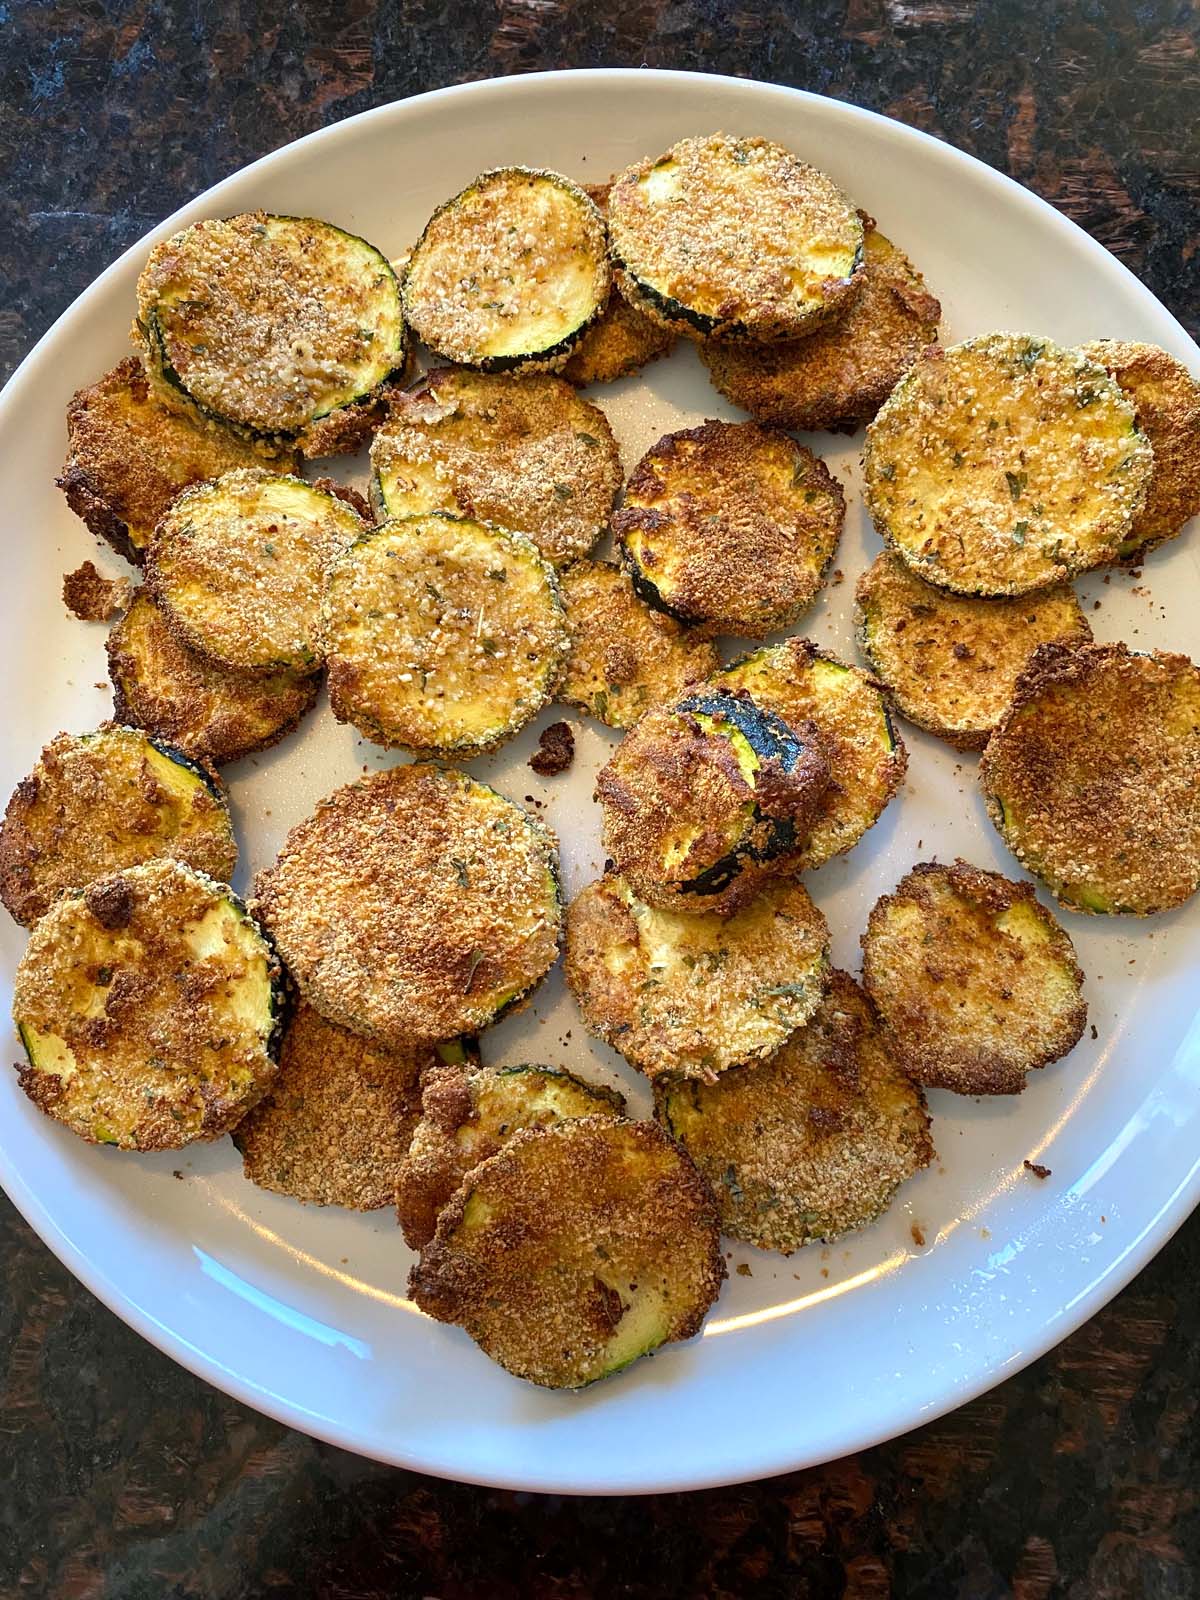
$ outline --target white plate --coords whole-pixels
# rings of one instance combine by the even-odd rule
[[[499,1485],[589,1493],[694,1487],[779,1472],[868,1445],[958,1405],[1029,1361],[1098,1310],[1163,1244],[1200,1195],[1200,1021],[1195,1000],[1200,904],[1144,924],[1069,916],[1097,1032],[1017,1098],[983,1103],[932,1095],[940,1164],[909,1185],[884,1221],[841,1244],[788,1259],[734,1248],[730,1279],[701,1336],[577,1396],[540,1392],[493,1367],[460,1331],[425,1321],[404,1298],[408,1258],[390,1218],[305,1208],[245,1184],[231,1142],[146,1159],[86,1146],[36,1112],[7,1073],[0,1082],[0,1178],[49,1247],[106,1303],[146,1337],[211,1382],[282,1421],[356,1451],[429,1472]],[[1074,341],[1106,334],[1159,342],[1200,370],[1200,354],[1168,313],[1101,247],[1025,190],[931,138],[843,104],[743,81],[645,71],[594,71],[471,84],[365,114],[273,154],[190,204],[109,269],[36,347],[0,401],[0,511],[5,533],[5,584],[0,593],[0,680],[10,688],[1,788],[6,793],[57,729],[89,729],[109,712],[101,630],[65,618],[60,575],[96,550],[55,489],[68,397],[125,353],[135,279],[149,242],[194,219],[256,207],[328,217],[397,254],[437,204],[489,164],[524,161],[596,180],[685,134],[722,129],[776,138],[830,172],[916,260],[943,301],[950,338],[1006,327]],[[861,846],[811,877],[841,964],[858,969],[857,937],[871,903],[916,860],[936,853],[1016,871],[982,812],[973,762],[904,726],[912,760],[905,790]],[[321,711],[279,749],[230,770],[246,884],[317,798],[380,758]],[[1099,637],[1199,652],[1200,578],[1194,552],[1179,540],[1147,565],[1153,602],[1122,577],[1082,585]],[[525,766],[533,735],[474,767],[515,798],[540,797],[562,837],[568,892],[592,877],[600,859],[590,780],[610,738],[576,717],[581,755],[570,777],[542,783]],[[634,379],[597,393],[631,463],[665,429],[728,414],[688,347]],[[647,1097],[611,1053],[589,1044],[556,975],[530,1010],[485,1039],[489,1060],[544,1059],[626,1082],[643,1108]],[[856,492],[859,441],[809,440],[849,484],[850,513],[838,564],[846,579],[822,596],[809,631],[849,654],[852,581],[877,548]],[[22,937],[3,919],[5,1005]],[[1026,1156],[1054,1169],[1043,1183],[1022,1170]]]

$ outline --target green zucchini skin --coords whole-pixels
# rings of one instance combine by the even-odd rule
[[[697,619],[682,609],[674,607],[663,597],[656,584],[648,577],[623,542],[619,547],[620,560],[638,597],[654,610],[684,624],[694,624]]]

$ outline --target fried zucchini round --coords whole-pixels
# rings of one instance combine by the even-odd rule
[[[555,842],[552,833],[514,803],[462,773],[423,763],[378,772],[337,790],[289,834],[274,866],[258,874],[254,910],[271,932],[303,997],[327,1019],[391,1048],[473,1034],[522,1003],[556,960],[561,919]]]
[[[350,722],[375,743],[426,752],[478,754],[497,747],[522,727],[552,698],[570,642],[554,572],[525,537],[494,525],[435,513],[385,522],[355,544],[332,578],[326,611],[331,708],[339,721]]]
[[[238,1125],[233,1139],[242,1156],[245,1178],[259,1186],[304,1202],[368,1211],[391,1204],[398,1173],[420,1113],[422,1071],[437,1066],[439,1056],[430,1044],[385,1049],[327,1022],[311,1006],[300,1005],[284,1031],[279,1054],[279,1071],[269,1092]]]
[[[522,1131],[470,1175],[439,1217],[436,1234],[411,1273],[409,1290],[420,1309],[441,1321],[459,1323],[487,1355],[515,1375],[550,1388],[577,1388],[618,1371],[667,1342],[689,1338],[697,1332],[724,1279],[716,1211],[708,1186],[682,1151],[656,1124],[590,1117]]]
[[[882,685],[865,673],[820,650],[811,640],[792,638],[779,645],[753,651],[712,678],[711,686],[734,693],[747,692],[758,705],[782,718],[791,728],[813,727],[829,765],[830,780],[800,849],[796,870],[808,870],[850,849],[876,821],[901,784],[907,765],[907,751],[892,722]]]
[[[852,432],[873,417],[922,351],[936,339],[942,308],[907,257],[866,219],[861,289],[842,317],[800,340],[754,345],[709,340],[699,350],[715,388],[728,400],[764,423],[798,431]]]
[[[606,417],[561,379],[546,375],[513,378],[440,367],[428,373],[419,388],[408,390],[392,403],[390,419],[372,444],[373,497],[382,519],[441,511],[473,518],[524,534],[555,566],[587,552],[606,528],[622,479],[619,451]]]
[[[144,589],[137,590],[127,610],[108,634],[107,651],[116,720],[161,738],[192,757],[222,765],[269,747],[290,733],[315,702],[320,677],[282,672],[268,676],[255,676],[221,669],[180,642]]]
[[[629,729],[651,705],[666,702],[680,696],[688,685],[703,680],[718,668],[721,661],[713,644],[684,629],[677,621],[646,605],[636,593],[629,577],[615,563],[585,560],[574,563],[559,576],[571,646],[556,698],[585,710],[610,727]]]
[[[596,778],[596,795],[602,805],[602,845],[640,899],[665,909],[726,914],[746,904],[768,879],[792,867],[830,782],[830,765],[811,724],[790,725],[746,696],[702,687],[668,708],[651,708],[625,738]]]
[[[227,797],[217,775],[206,766],[134,729],[108,723],[93,734],[59,734],[44,748],[32,773],[20,782],[9,801],[0,830],[0,898],[16,921],[27,927],[45,913],[62,891],[80,889],[101,876],[159,857],[178,859],[218,880],[228,880],[236,865],[237,851]]]
[[[101,878],[61,898],[35,926],[15,978],[13,1014],[28,1058],[19,1083],[34,1104],[88,1141],[144,1151],[174,1149],[229,1132],[270,1086],[276,1071],[277,1039],[285,996],[285,976],[269,942],[232,891],[179,861],[159,859]]]
[[[1067,907],[1087,913],[1149,915],[1184,903],[1200,885],[1200,671],[1186,656],[1165,653],[1139,654],[1120,644],[1072,648],[1041,645],[1018,682],[1011,706],[990,739],[979,770],[988,812],[1009,848]]]
[[[925,1098],[893,1059],[860,986],[844,972],[834,971],[827,996],[811,1021],[768,1060],[725,1075],[713,1084],[668,1080],[656,1089],[656,1114],[688,1152],[712,1186],[726,1235],[787,1255],[809,1243],[834,1239],[871,1223],[889,1207],[900,1185],[932,1162],[935,1156]]]
[[[582,1117],[624,1117],[625,1099],[613,1089],[584,1082],[572,1073],[534,1064],[497,1069],[464,1062],[435,1068],[424,1079],[421,1115],[394,1184],[397,1213],[406,1241],[412,1249],[423,1249],[434,1236],[438,1216],[470,1173],[522,1130]]]
[[[229,670],[265,675],[285,671],[305,673],[317,668],[325,655],[322,609],[332,570],[349,545],[364,532],[364,521],[344,500],[299,478],[241,469],[182,493],[161,521],[146,555],[146,588],[182,644]]]
[[[698,340],[712,337],[769,340],[801,337],[847,307],[860,286],[864,232],[858,213],[833,181],[780,146],[759,138],[738,138],[719,134],[682,140],[661,156],[632,166],[612,183],[608,199],[609,229],[618,287],[632,305],[663,325]]]
[[[91,531],[133,564],[140,564],[157,523],[182,489],[232,470],[264,464],[264,449],[209,419],[168,409],[153,395],[144,367],[136,357],[128,357],[92,386],[77,391],[67,409],[68,451],[59,482],[72,509]],[[284,454],[284,471],[299,465],[294,453]]]
[[[640,901],[622,878],[610,873],[578,893],[567,913],[565,975],[590,1031],[621,1052],[630,1064],[653,1080],[673,1075],[711,1080],[723,1071],[770,1055],[815,1012],[827,986],[829,933],[823,916],[797,881],[785,877],[767,885],[760,895],[729,917],[657,910]]]
[[[1092,632],[1073,591],[1067,584],[1022,598],[988,599],[956,595],[926,583],[889,552],[883,552],[859,579],[856,592],[857,637],[861,649],[904,717],[962,750],[982,749],[1011,700],[1016,680],[1039,644],[1052,641],[1081,645],[1090,642]]]
[[[916,1082],[972,1096],[1021,1093],[1030,1072],[1063,1057],[1082,1036],[1088,1010],[1081,994],[1083,978],[1070,937],[1036,898],[1031,887],[958,860],[952,867],[927,862],[912,868],[891,895],[882,896],[871,912],[863,939],[863,982],[880,1015],[897,1060]]]
[[[1077,573],[1113,559],[1143,506],[1152,470],[1152,448],[1135,422],[1134,407],[1103,368],[1079,353],[1029,335],[994,333],[945,349],[933,347],[912,366],[868,429],[864,454],[865,501],[879,533],[900,558],[927,581],[966,595],[1018,595],[1057,584]]]
[[[490,170],[436,210],[411,254],[403,285],[405,315],[414,332],[430,348],[451,362],[484,370],[555,370],[564,364],[576,342],[602,313],[612,284],[605,226],[599,211],[582,189],[560,174],[517,166]]]
[[[381,385],[405,365],[405,332],[399,285],[385,257],[365,241],[321,220],[255,213],[198,222],[154,247],[138,281],[138,323],[150,367],[165,387],[209,415],[254,435],[294,436],[314,423],[376,397]],[[339,440],[327,428],[306,455],[358,448],[362,433]]]
[[[785,434],[753,423],[712,422],[665,436],[639,461],[628,482],[622,507],[613,518],[613,528],[639,596],[683,622],[704,625],[707,631],[759,638],[793,624],[814,600],[839,541],[845,516],[844,492],[823,463]]]
[[[1081,346],[1081,354],[1105,368],[1133,403],[1139,427],[1153,447],[1153,468],[1146,499],[1117,553],[1122,560],[1133,560],[1179,534],[1185,524],[1200,512],[1200,384],[1181,363],[1157,346],[1114,340],[1101,340]]]

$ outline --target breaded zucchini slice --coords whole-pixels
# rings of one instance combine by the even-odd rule
[[[703,624],[707,631],[759,638],[793,624],[815,599],[839,540],[845,516],[844,492],[822,462],[784,433],[752,423],[712,422],[665,436],[642,458],[629,479],[622,506],[613,519],[613,529],[638,593],[647,602],[686,623]]]
[[[808,723],[792,726],[748,697],[706,686],[690,692],[669,708],[652,708],[626,736],[596,778],[596,795],[602,807],[602,841],[606,852],[637,895],[651,905],[678,911],[728,913],[745,904],[768,879],[791,868],[830,782],[830,767],[816,732]]]
[[[846,973],[834,970],[827,995],[812,1020],[768,1060],[725,1075],[712,1084],[668,1079],[656,1088],[656,1114],[687,1151],[714,1188],[724,1234],[787,1255],[812,1242],[830,1240],[871,1223],[888,1208],[901,1184],[931,1163],[935,1156],[925,1098],[893,1058],[860,986]]]
[[[864,454],[865,501],[881,536],[903,561],[928,581],[960,593],[994,596],[1022,594],[1053,585],[1114,558],[1143,506],[1152,470],[1152,447],[1137,426],[1133,405],[1103,368],[1080,353],[1030,335],[994,333],[945,349],[932,347],[911,368],[868,429]]]
[[[1086,1024],[1087,1006],[1081,995],[1083,978],[1070,937],[1036,898],[1031,887],[958,860],[951,866],[919,863],[872,909],[863,939],[863,982],[882,1019],[892,1052],[915,1082],[972,1095],[1020,1093],[1030,1072],[1060,1058],[1075,1046]]]
[[[624,1117],[625,1099],[613,1089],[585,1082],[568,1071],[535,1064],[496,1069],[467,1062],[436,1067],[424,1079],[420,1116],[394,1186],[398,1218],[408,1245],[422,1250],[434,1236],[438,1216],[472,1170],[499,1151],[518,1132],[580,1117]]]
[[[565,975],[590,1030],[623,1054],[630,1064],[653,1080],[673,1075],[710,1080],[721,1072],[770,1055],[817,1010],[828,981],[829,932],[825,919],[798,882],[785,877],[768,884],[760,895],[729,917],[653,909],[637,898],[625,879],[611,873],[580,891],[567,911]]]
[[[550,1388],[577,1388],[615,1373],[665,1343],[694,1336],[719,1291],[724,1274],[716,1212],[708,1186],[678,1146],[655,1123],[588,1117],[523,1131],[471,1173],[441,1214],[435,1235],[410,1276],[410,1292],[420,1309],[441,1321],[459,1323],[487,1355],[515,1375]]]
[[[210,767],[131,728],[108,723],[92,734],[58,734],[43,750],[32,773],[18,784],[8,803],[0,833],[0,897],[15,920],[27,927],[44,914],[63,891],[79,889],[108,873],[159,857],[175,858],[221,881],[232,875],[238,856],[225,788]]]
[[[324,657],[323,605],[333,567],[365,529],[358,513],[337,496],[299,478],[242,469],[182,493],[161,521],[146,555],[146,587],[168,625],[184,645],[225,669],[254,674],[315,671]]]
[[[1086,644],[1092,632],[1073,590],[1065,584],[1024,597],[988,599],[956,595],[926,583],[891,553],[883,552],[860,578],[855,592],[858,643],[876,675],[887,687],[898,710],[912,722],[961,749],[981,749],[1010,702],[1017,678],[1040,643]]]
[[[1081,354],[1105,368],[1134,405],[1138,425],[1153,449],[1153,468],[1146,498],[1118,552],[1121,560],[1132,560],[1178,534],[1189,520],[1200,512],[1200,384],[1182,364],[1158,346],[1116,340],[1101,340],[1081,346]]]
[[[758,705],[780,717],[794,729],[812,725],[828,762],[831,777],[800,849],[798,870],[810,869],[850,849],[875,822],[899,788],[907,766],[907,750],[894,726],[882,685],[865,673],[838,660],[806,639],[792,638],[779,645],[753,651],[712,678],[712,687],[735,693],[748,693]]]
[[[198,415],[170,410],[154,396],[141,361],[129,356],[97,382],[77,392],[67,408],[68,453],[58,482],[71,508],[97,537],[105,540],[124,558],[139,565],[157,523],[181,490],[231,470],[263,464],[268,451],[219,424]],[[289,471],[299,464],[294,452],[285,452],[280,466]]]
[[[207,415],[251,435],[292,437],[343,409],[376,400],[381,386],[405,365],[405,332],[398,281],[384,256],[366,241],[321,220],[255,212],[198,222],[154,247],[139,278],[137,322],[150,370],[166,388]],[[334,453],[338,445],[328,428],[318,448],[305,448],[305,455]],[[354,449],[363,441],[360,436],[341,440],[340,447]]]
[[[412,252],[403,283],[404,313],[415,334],[431,349],[453,363],[488,370],[555,370],[564,364],[576,342],[602,313],[612,284],[605,226],[599,211],[582,189],[561,174],[515,166],[490,170],[436,210]]]
[[[613,563],[583,559],[571,565],[559,576],[571,647],[556,698],[585,710],[610,727],[628,729],[651,705],[667,702],[680,696],[688,685],[705,679],[721,665],[714,644],[691,633],[667,615],[646,605],[638,596],[628,575]]]
[[[714,386],[723,396],[761,422],[798,431],[853,432],[863,423],[871,420],[923,349],[936,340],[942,308],[906,255],[866,219],[861,288],[843,315],[805,338],[760,345],[709,340],[699,350]]]
[[[553,570],[525,537],[494,525],[437,513],[388,521],[358,540],[332,578],[326,611],[331,708],[339,721],[351,723],[375,743],[429,752],[475,754],[495,748],[525,725],[552,696],[569,648],[566,622]]]
[[[606,416],[559,378],[543,374],[514,378],[439,367],[393,401],[389,420],[376,436],[371,450],[373,499],[381,519],[440,511],[490,522],[525,535],[553,565],[559,565],[588,551],[606,528],[622,479],[619,452]]]
[[[276,1071],[276,1053],[285,995],[285,975],[268,940],[230,889],[177,860],[158,859],[100,878],[62,897],[35,926],[15,978],[13,1013],[29,1062],[20,1072],[20,1085],[35,1104],[89,1142],[145,1151],[172,1149],[229,1132],[270,1086]]]
[[[265,676],[231,672],[208,661],[179,641],[144,588],[139,588],[126,611],[110,631],[107,642],[109,674],[113,686],[114,716],[119,723],[140,728],[194,757],[222,765],[271,746],[290,732],[314,705],[320,677],[283,672]]]
[[[459,772],[421,763],[378,772],[337,790],[290,832],[274,865],[257,876],[255,910],[272,934],[302,995],[327,1019],[388,1047],[403,1048],[419,1040],[445,1040],[476,1033],[520,1005],[556,960],[561,919],[556,842],[548,829],[496,791]]]
[[[1041,646],[1018,681],[1011,706],[990,739],[979,770],[988,812],[1010,849],[1067,907],[1084,912],[1147,915],[1183,904],[1200,885],[1200,669],[1182,654],[1132,652],[1122,644],[1070,648],[1052,644]]]
[[[287,1024],[280,1047],[278,1074],[268,1094],[242,1120],[233,1135],[249,1182],[304,1202],[368,1211],[391,1204],[398,1173],[420,1113],[422,1072],[439,1064],[436,1050],[428,1043],[385,1049],[326,1021],[311,1006],[301,1005]]]
[[[608,197],[609,231],[618,287],[630,302],[649,317],[696,340],[714,337],[761,341],[802,337],[848,306],[859,286],[863,255],[863,226],[855,209],[833,181],[780,146],[758,138],[739,138],[719,134],[682,140],[658,158],[642,160],[615,179]]]

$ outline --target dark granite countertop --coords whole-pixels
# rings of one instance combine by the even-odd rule
[[[217,1393],[144,1344],[79,1287],[0,1197],[0,1600],[236,1600],[296,1594],[331,1600],[635,1597],[940,1597],[1187,1600],[1200,1590],[1200,1217],[1110,1306],[1050,1355],[965,1409],[893,1443],[823,1468],[729,1490],[631,1500],[579,1501],[470,1489],[375,1465],[290,1432]],[[374,105],[451,82],[549,67],[648,64],[767,78],[867,105],[946,138],[1032,186],[1119,255],[1196,334],[1200,320],[1200,14],[1188,0],[1088,0],[1054,5],[1001,0],[817,0],[809,6],[714,0],[415,0],[401,7],[365,0],[267,6],[255,0],[10,0],[0,7],[0,148],[6,179],[0,199],[0,376],[113,257],[185,199],[251,159],[317,127]]]

